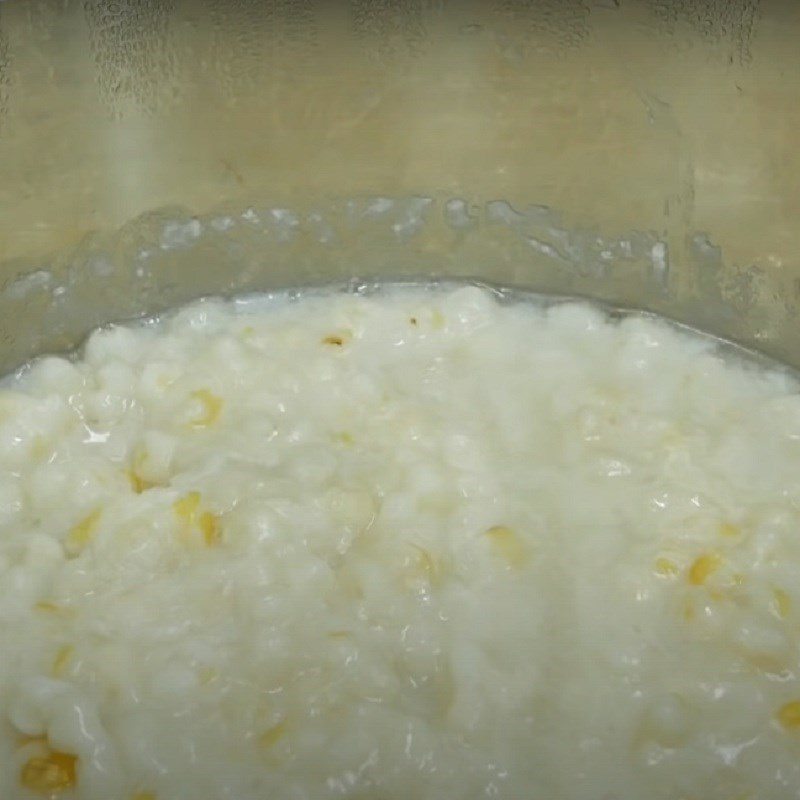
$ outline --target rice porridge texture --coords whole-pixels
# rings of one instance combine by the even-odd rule
[[[640,316],[613,322],[589,306],[500,303],[482,289],[465,289],[197,303],[156,324],[94,332],[77,361],[44,357],[0,387],[0,797],[105,800],[413,800],[496,798],[536,800],[781,800],[800,797],[800,395],[791,377],[721,356],[712,342]]]

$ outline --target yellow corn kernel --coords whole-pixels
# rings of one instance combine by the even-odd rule
[[[259,745],[264,748],[269,748],[276,744],[281,739],[285,732],[286,725],[285,721],[281,721],[274,726],[263,733],[259,738]]]
[[[201,414],[190,422],[190,426],[196,429],[201,429],[206,428],[216,423],[221,413],[223,404],[223,400],[206,389],[203,389],[192,392],[191,397],[202,404],[203,410]]]
[[[97,524],[101,515],[101,509],[98,508],[80,521],[71,529],[65,538],[64,543],[67,552],[71,555],[78,555],[90,543],[96,532]]]
[[[417,551],[417,567],[421,570],[424,575],[426,580],[433,586],[438,585],[442,576],[442,566],[434,556],[426,549],[418,545],[412,543],[411,547]]]
[[[222,540],[222,535],[220,521],[218,516],[210,512],[206,511],[201,514],[199,518],[198,525],[203,535],[206,546],[211,547],[218,545]]]
[[[722,559],[716,554],[711,553],[702,555],[695,559],[688,571],[688,579],[689,583],[696,586],[703,585],[706,581],[722,564]]]
[[[202,535],[204,544],[209,547],[216,546],[222,542],[222,534],[220,520],[218,516],[208,511],[200,512],[201,496],[199,492],[193,491],[173,503],[174,512],[182,524],[180,535],[185,544],[190,544],[193,538],[192,529],[197,528]]]
[[[46,795],[50,795],[67,790],[74,786],[76,782],[76,767],[77,757],[69,754],[53,751],[46,756],[33,757],[23,766],[20,775],[20,781],[23,787],[33,792]]]
[[[37,460],[44,460],[50,453],[51,449],[45,437],[40,434],[34,437],[31,448],[31,456]]]
[[[32,744],[41,745],[46,747],[48,744],[47,736],[41,735],[35,736],[21,735],[17,739],[17,747],[20,748],[25,747]]]
[[[74,652],[74,648],[71,646],[63,646],[57,653],[53,661],[52,670],[53,677],[60,677],[63,673]]]
[[[157,485],[157,483],[148,480],[142,477],[142,472],[148,457],[147,451],[143,448],[138,448],[133,458],[131,467],[126,473],[132,488],[138,495],[149,489]]]
[[[673,577],[677,575],[679,571],[678,565],[673,561],[665,557],[660,557],[655,561],[654,569],[657,574],[663,577]]]
[[[197,520],[197,514],[199,509],[201,497],[199,492],[193,491],[173,503],[173,510],[180,520],[192,526]]]
[[[147,459],[147,450],[141,445],[136,447],[132,456],[130,472],[132,478],[143,483],[145,482],[143,478],[141,478],[141,471]]]
[[[775,614],[782,619],[787,617],[791,610],[791,599],[787,592],[779,588],[773,589],[773,609]]]
[[[489,539],[495,554],[501,557],[512,567],[518,567],[523,566],[527,559],[526,549],[515,533],[510,528],[500,525],[492,527],[486,531],[486,535]]]
[[[788,667],[784,658],[767,653],[759,652],[746,651],[742,653],[743,659],[750,665],[756,669],[769,675],[777,676],[786,673]]]
[[[40,601],[33,606],[34,610],[43,613],[51,615],[55,617],[70,617],[75,616],[76,612],[75,609],[63,606],[60,606],[50,601]]]
[[[719,527],[719,534],[726,537],[731,537],[738,536],[741,532],[740,527],[732,523],[728,522],[722,522]]]
[[[777,716],[778,720],[783,727],[787,729],[800,729],[800,701],[791,701],[782,706],[779,710]]]
[[[333,434],[333,439],[338,442],[342,444],[348,445],[352,445],[355,441],[355,440],[352,434],[346,431]]]
[[[184,546],[190,546],[193,542],[193,530],[198,520],[198,513],[201,499],[199,492],[194,491],[177,500],[173,504],[173,510],[177,517],[179,522],[178,539]]]
[[[156,485],[142,478],[138,473],[135,467],[125,471],[125,474],[129,482],[132,489],[136,494],[140,494]]]

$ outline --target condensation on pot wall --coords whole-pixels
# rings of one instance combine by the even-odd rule
[[[204,214],[223,200],[243,208],[255,197],[270,196],[279,207],[309,207],[321,197],[428,194],[506,199],[519,209],[531,201],[564,211],[569,228],[597,225],[608,238],[630,229],[661,229],[667,215],[688,222],[681,234],[707,230],[734,262],[770,270],[772,257],[794,269],[800,164],[796,36],[800,6],[783,0],[675,2],[656,0],[516,1],[477,3],[278,0],[263,3],[190,0],[65,3],[0,2],[0,275],[9,278],[8,259],[30,259],[72,247],[90,230],[113,230],[145,212],[177,203]],[[681,242],[671,239],[672,260],[682,262]]]
[[[656,312],[734,340],[795,365],[792,303],[782,301],[784,288],[756,268],[743,269],[724,263],[722,250],[704,233],[694,233],[684,245],[695,284],[685,283],[686,270],[673,271],[667,231],[622,231],[612,238],[596,231],[569,227],[558,212],[541,204],[518,208],[502,198],[483,201],[462,197],[409,197],[363,196],[300,209],[259,202],[243,208],[223,207],[201,216],[176,207],[144,214],[114,233],[94,233],[71,252],[37,263],[19,264],[0,294],[1,370],[5,372],[42,352],[69,350],[97,325],[156,313],[202,295],[239,294],[290,286],[337,282],[357,286],[361,280],[458,278],[519,287],[548,294],[586,296],[621,307],[634,307]]]

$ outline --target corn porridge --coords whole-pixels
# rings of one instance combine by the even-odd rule
[[[199,302],[153,323],[95,331],[77,358],[41,358],[0,386],[0,797],[105,800],[420,800],[496,798],[540,800],[780,800],[800,797],[800,393],[791,375],[726,355],[710,340],[641,316],[611,319],[589,305],[502,302],[486,289],[388,290],[369,297],[338,293]]]

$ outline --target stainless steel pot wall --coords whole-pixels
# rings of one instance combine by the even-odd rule
[[[192,297],[359,276],[466,276],[558,293],[577,293],[661,312],[800,365],[800,48],[800,4],[789,0],[497,0],[470,3],[441,0],[238,0],[86,0],[5,0],[0,9],[0,372],[39,352],[72,346],[95,324],[156,311]]]

